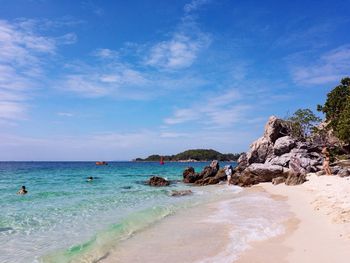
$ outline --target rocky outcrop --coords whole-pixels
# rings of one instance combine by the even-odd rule
[[[250,149],[247,153],[247,156],[246,154],[248,164],[257,163],[264,163],[267,157],[271,154],[273,149],[272,146],[271,142],[270,142],[264,137],[262,137],[257,140],[251,144]]]
[[[273,152],[275,156],[279,156],[290,152],[291,149],[295,147],[296,143],[296,141],[289,136],[285,136],[278,138],[275,142],[273,148]]]
[[[153,186],[158,186],[156,187],[163,186],[167,186],[171,183],[169,181],[161,177],[156,176],[152,176],[154,177],[151,177],[147,183],[148,185]]]
[[[264,182],[270,182],[275,178],[282,176],[284,176],[284,174],[288,172],[288,169],[281,167],[283,166],[276,165],[256,163],[249,165],[243,172],[242,171],[239,175],[235,174],[235,176],[231,180],[233,184],[237,184],[240,186],[248,186]]]
[[[186,183],[194,183],[197,179],[198,181],[198,176],[195,172],[194,168],[193,167],[190,167],[186,168],[183,172],[183,182]]]
[[[275,116],[271,116],[265,126],[264,136],[263,137],[267,139],[269,142],[274,143],[277,139],[290,134],[291,133],[290,126],[287,122],[281,119],[279,119]]]
[[[211,176],[204,177],[195,182],[195,184],[200,185],[207,185],[216,184],[220,182],[220,181],[224,181],[227,180],[227,177],[225,172],[224,169],[220,169],[214,174],[216,175],[212,174]],[[206,169],[205,167],[204,169]]]
[[[227,179],[227,177],[224,170],[219,168],[220,166],[218,161],[214,160],[215,161],[212,161],[210,165],[205,167],[204,168],[200,173],[195,173],[195,171],[193,167],[189,167],[184,170],[183,173],[183,182],[186,183],[193,183],[197,185],[203,185],[216,184]]]
[[[264,135],[253,143],[246,155],[242,154],[238,161],[238,165],[235,169],[234,174],[231,179],[231,183],[243,186],[247,186],[263,182],[270,182],[279,183],[285,180],[287,185],[294,185],[304,182],[306,173],[311,172],[316,172],[322,169],[322,158],[320,146],[306,142],[297,140],[292,137],[289,123],[274,116],[271,116],[265,126]]]

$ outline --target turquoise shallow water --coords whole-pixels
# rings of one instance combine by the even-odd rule
[[[163,166],[156,163],[113,162],[106,166],[97,166],[92,162],[0,162],[0,262],[92,262],[97,259],[91,256],[103,256],[111,246],[130,235],[177,210],[196,203],[199,199],[203,200],[203,192],[200,188],[181,184],[182,172],[189,165],[194,167],[198,172],[208,163],[167,163]],[[153,175],[159,175],[175,181],[170,187],[162,188],[155,188],[144,185],[144,181]],[[169,192],[174,189],[190,189],[196,193],[192,196],[177,198],[169,197]],[[25,185],[30,192],[24,196],[15,195],[21,185]],[[87,176],[92,176],[96,179],[90,183],[86,181]]]

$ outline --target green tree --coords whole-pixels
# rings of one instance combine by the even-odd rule
[[[348,77],[342,79],[340,85],[336,86],[331,92],[327,94],[327,99],[324,105],[318,105],[318,110],[323,112],[325,114],[326,120],[328,123],[327,127],[332,129],[337,137],[341,140],[347,143],[350,143],[350,78]]]
[[[346,102],[343,110],[339,118],[336,129],[335,131],[338,138],[343,141],[347,143],[350,143],[350,97],[349,97]]]
[[[322,120],[314,114],[310,109],[298,109],[291,117],[287,118],[287,122],[288,120],[291,124],[292,136],[299,138],[305,138],[309,137],[312,132],[315,128],[317,124]]]
[[[330,123],[328,125],[336,131],[338,127],[338,123],[341,115],[343,111],[344,110],[349,97],[350,97],[350,78],[348,77],[341,80],[341,84],[335,87],[332,91],[327,94],[327,99],[324,105],[318,105],[317,108],[318,111],[322,111],[325,115],[326,119],[326,121]]]

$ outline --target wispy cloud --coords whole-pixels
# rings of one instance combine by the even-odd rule
[[[175,31],[170,34],[171,38],[160,42],[153,45],[145,58],[145,64],[161,69],[172,70],[187,68],[193,64],[201,51],[209,46],[211,42],[211,35],[202,31],[199,27],[195,17],[192,13],[200,7],[210,1],[200,0],[195,0],[184,6],[184,14],[181,20]]]
[[[104,59],[116,59],[120,56],[119,55],[118,51],[113,50],[105,48],[101,48],[96,50],[93,52],[93,55],[99,58]]]
[[[33,91],[41,86],[45,78],[45,66],[51,56],[56,55],[57,45],[71,43],[76,40],[76,36],[72,33],[64,35],[60,37],[50,37],[37,33],[34,26],[37,23],[33,20],[28,20],[22,19],[15,22],[0,20],[0,109],[1,107],[0,119],[16,120],[25,118],[28,106],[28,102],[31,98]]]
[[[181,75],[164,72],[146,71],[135,68],[135,66],[124,63],[117,62],[113,60],[95,60],[93,65],[80,62],[76,65],[66,65],[69,72],[62,75],[60,80],[54,84],[58,90],[65,92],[69,91],[81,97],[92,98],[103,97],[107,96],[114,99],[147,100],[163,96],[170,92],[181,91],[189,91],[200,87],[207,84],[207,81],[201,76],[194,75],[189,72],[185,72]]]
[[[182,32],[176,32],[171,40],[165,41],[158,43],[152,47],[149,55],[146,60],[146,64],[164,69],[179,69],[188,67],[192,65],[197,57],[199,52],[202,48],[207,47],[210,42],[210,37],[206,34],[198,32],[196,35],[189,35]]]
[[[54,53],[56,48],[53,39],[37,35],[30,31],[28,32],[22,29],[18,25],[14,25],[4,20],[0,20],[0,95],[0,119],[17,120],[23,118],[27,107],[24,101],[28,99],[28,91],[34,87],[37,79],[42,73],[42,63],[41,56]]]
[[[57,115],[63,117],[72,117],[75,115],[73,113],[69,112],[58,112]]]
[[[298,62],[293,62],[297,64],[290,67],[293,79],[297,84],[306,85],[317,85],[330,83],[337,82],[342,78],[350,74],[350,44],[348,45],[344,45],[337,48],[331,50],[321,55],[319,59],[313,60],[312,64],[308,63],[306,64],[298,65]]]
[[[235,123],[237,123],[246,117],[246,115],[253,106],[241,102],[242,94],[236,89],[230,89],[221,95],[217,96],[210,95],[209,97],[203,100],[202,99],[200,103],[196,103],[189,107],[175,110],[172,116],[165,119],[164,122],[165,124],[170,125],[180,124],[188,122],[194,122],[207,125],[209,124],[215,127],[226,127],[230,126]]]
[[[185,13],[189,13],[195,11],[203,5],[208,3],[211,1],[209,0],[192,0],[192,1],[184,6],[184,11]]]
[[[104,13],[104,9],[97,5],[94,1],[90,0],[86,0],[81,3],[82,7],[91,11],[96,15],[98,16],[102,16]]]

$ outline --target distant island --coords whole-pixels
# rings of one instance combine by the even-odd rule
[[[213,160],[224,161],[237,161],[240,155],[240,153],[230,153],[224,154],[219,152],[212,149],[190,149],[192,150],[187,150],[183,152],[179,153],[175,155],[166,155],[162,156],[157,154],[151,155],[144,159],[141,158],[137,158],[132,161],[159,161],[161,157],[165,161],[209,161]]]

